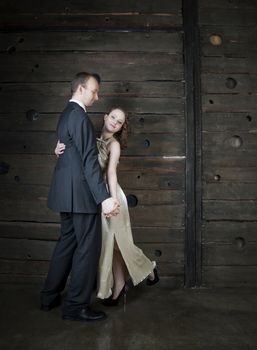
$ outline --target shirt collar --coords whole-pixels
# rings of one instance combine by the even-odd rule
[[[85,112],[87,112],[86,109],[86,108],[81,101],[80,101],[76,99],[73,98],[69,100],[69,102],[73,102],[78,104],[79,106],[83,108]]]

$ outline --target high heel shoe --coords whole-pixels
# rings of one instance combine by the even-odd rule
[[[155,267],[153,271],[154,273],[154,279],[152,280],[148,277],[146,281],[146,284],[150,286],[151,286],[159,282],[159,278],[158,273],[156,267]]]
[[[103,300],[103,305],[108,306],[117,306],[119,303],[120,298],[123,296],[123,300],[124,308],[125,311],[126,299],[127,292],[129,288],[127,283],[125,283],[118,296],[114,300],[112,295],[108,298]]]

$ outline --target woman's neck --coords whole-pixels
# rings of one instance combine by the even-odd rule
[[[114,134],[115,133],[107,132],[106,130],[102,130],[101,134],[101,138],[104,140],[110,139]]]

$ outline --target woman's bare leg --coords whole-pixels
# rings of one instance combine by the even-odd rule
[[[121,254],[115,239],[113,258],[113,267],[112,265],[114,281],[113,293],[112,298],[115,299],[117,298],[125,283],[126,270],[126,266]]]

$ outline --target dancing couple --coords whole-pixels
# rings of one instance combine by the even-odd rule
[[[106,314],[101,311],[95,311],[90,308],[90,299],[97,275],[97,297],[103,300],[103,304],[107,306],[113,306],[117,305],[121,296],[127,292],[126,274],[130,276],[132,283],[136,285],[145,279],[148,285],[153,285],[159,281],[155,262],[150,261],[134,243],[133,240],[126,197],[117,180],[117,166],[119,162],[121,149],[126,147],[128,127],[128,120],[125,111],[120,108],[114,108],[104,116],[101,137],[96,139],[93,126],[87,114],[87,108],[97,101],[100,83],[100,78],[97,74],[77,73],[71,84],[72,97],[59,119],[57,127],[57,134],[58,142],[54,153],[58,156],[49,192],[48,203],[49,208],[60,213],[61,228],[60,237],[57,243],[51,260],[47,277],[41,295],[41,310],[48,311],[61,304],[61,293],[65,287],[67,279],[70,273],[70,280],[66,296],[62,306],[62,318],[70,320],[92,321],[106,318]]]

